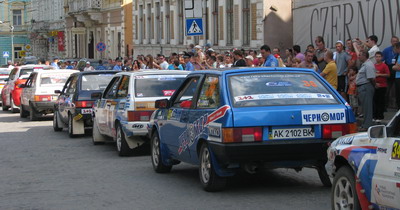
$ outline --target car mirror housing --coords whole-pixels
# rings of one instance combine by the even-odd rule
[[[370,139],[382,138],[386,138],[387,136],[386,130],[386,126],[384,125],[375,125],[377,126],[373,126],[368,129],[368,135]]]
[[[54,93],[59,94],[61,94],[61,90],[55,90]]]
[[[21,88],[25,88],[27,86],[24,84],[19,84],[18,87]]]
[[[102,95],[102,92],[95,92],[91,94],[91,99],[94,100],[100,99]]]
[[[156,100],[155,103],[155,108],[169,108],[169,100],[167,99],[159,99],[161,100]]]

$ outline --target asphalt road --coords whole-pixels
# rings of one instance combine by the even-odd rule
[[[0,209],[177,209],[308,209],[330,209],[330,188],[323,187],[318,177],[316,169],[305,169],[298,173],[291,169],[269,170],[256,175],[242,174],[238,175],[229,180],[229,185],[224,192],[210,193],[203,191],[199,182],[197,167],[186,164],[175,166],[170,174],[156,174],[152,168],[149,153],[142,156],[119,158],[113,144],[93,146],[89,135],[73,139],[69,138],[66,131],[57,133],[53,131],[51,117],[44,120],[33,122],[19,118],[19,114],[0,111]]]

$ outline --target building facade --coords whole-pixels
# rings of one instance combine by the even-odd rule
[[[30,27],[30,13],[28,12],[30,5],[30,0],[3,0],[0,4],[0,21],[3,21],[0,25],[0,65],[3,65],[7,63],[7,60],[12,60],[15,62],[20,61],[24,57],[29,54],[31,50],[30,45],[30,40],[28,36],[28,31]],[[3,52],[9,52],[9,58],[3,58]]]
[[[272,47],[278,47],[282,49],[292,46],[292,18],[291,14],[292,4],[292,0],[201,0],[201,7],[195,9],[200,9],[202,13],[204,36],[186,36],[185,0],[134,0],[132,5],[133,7],[133,26],[134,54],[150,54],[154,55],[160,53],[167,55],[172,52],[178,52],[183,50],[187,50],[188,44],[198,44],[203,45],[207,43],[211,44],[214,50],[220,51],[229,50],[233,48],[244,49],[258,49],[264,44],[268,44]]]
[[[64,0],[32,0],[31,7],[32,20],[31,21],[32,24],[30,36],[31,41],[33,50],[32,55],[38,58],[43,59],[51,59],[55,57],[59,57],[61,58],[65,56],[65,42],[64,40],[65,26],[64,7],[63,9]]]
[[[73,58],[106,59],[110,58],[114,59],[119,56],[126,56],[129,51],[126,44],[131,42],[125,40],[133,32],[130,30],[127,35],[125,17],[131,17],[130,9],[126,9],[126,5],[130,5],[131,0],[66,0],[65,4],[66,12],[66,58]],[[99,50],[96,46],[100,43],[102,43],[106,46],[104,51]]]

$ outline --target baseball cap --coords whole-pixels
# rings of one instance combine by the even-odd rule
[[[247,59],[254,61],[253,60],[254,58],[250,55],[249,55],[244,58]]]
[[[122,61],[124,59],[120,56],[115,59],[117,61]]]
[[[335,43],[340,43],[340,44],[344,45],[343,41],[339,40]]]
[[[261,58],[262,57],[261,53],[257,55],[257,58]]]
[[[90,64],[90,62],[86,62],[86,64]]]
[[[182,51],[177,54],[179,55],[183,55],[187,54],[183,51]]]
[[[197,45],[193,48],[201,49],[202,47],[199,45]]]

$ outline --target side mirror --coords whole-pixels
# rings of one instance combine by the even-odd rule
[[[368,130],[368,135],[370,139],[382,138],[386,138],[387,137],[386,126],[384,125],[378,125],[374,126],[371,126]]]
[[[155,103],[155,108],[169,108],[169,100],[167,99],[159,99],[161,100],[156,100]]]
[[[61,94],[61,90],[55,90],[54,93],[59,94]]]
[[[91,94],[91,99],[94,100],[101,99],[102,95],[102,92],[95,92]]]
[[[24,84],[19,84],[18,87],[21,88],[25,88],[27,86]]]
[[[9,80],[9,78],[7,78],[3,81],[8,82]]]

